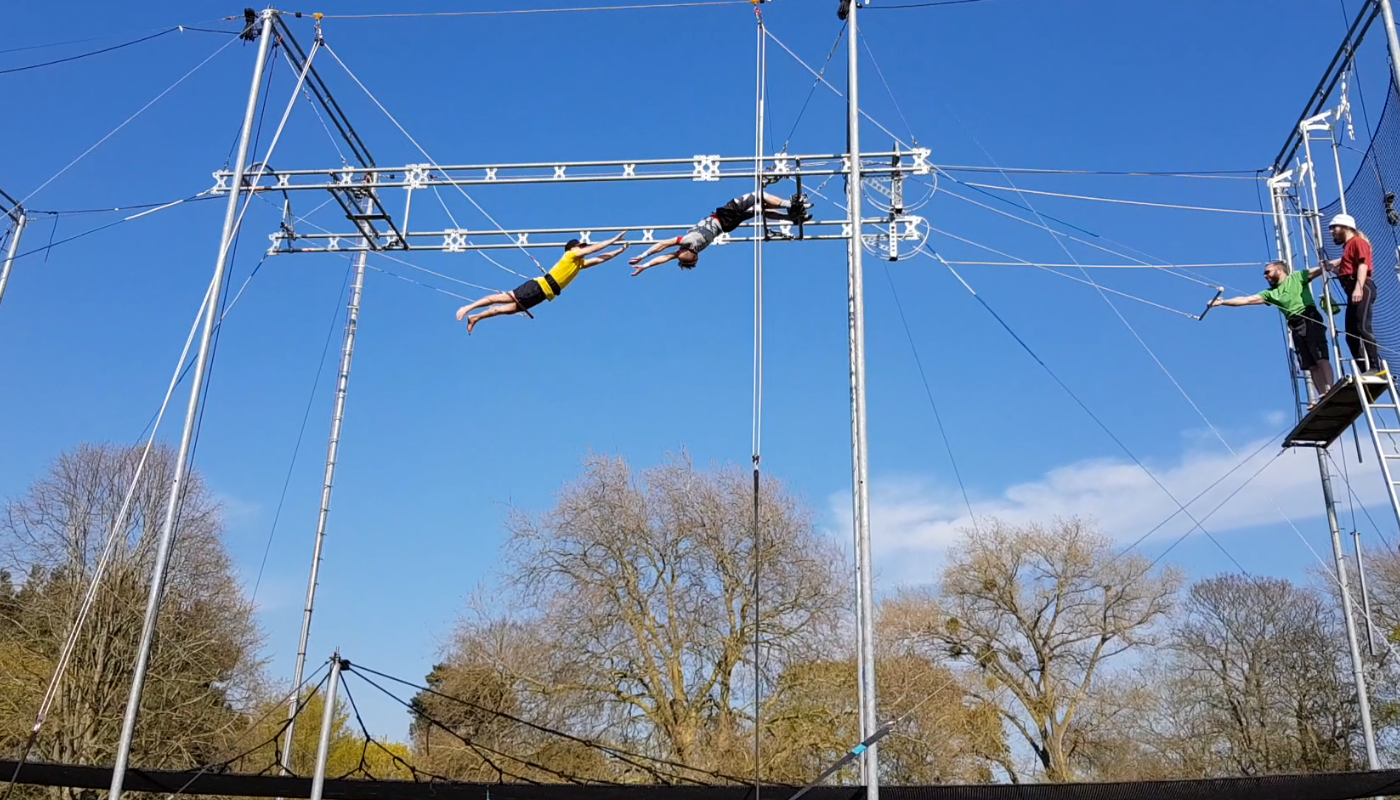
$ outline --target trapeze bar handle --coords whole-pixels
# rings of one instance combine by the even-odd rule
[[[1214,308],[1215,301],[1218,300],[1223,294],[1226,289],[1222,286],[1217,288],[1217,293],[1207,305],[1200,315],[1194,317],[1199,321],[1203,320],[1206,315],[1213,306]]]

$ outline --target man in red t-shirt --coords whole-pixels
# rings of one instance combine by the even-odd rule
[[[1346,340],[1358,373],[1376,374],[1381,370],[1381,363],[1372,327],[1372,309],[1377,295],[1372,277],[1373,266],[1371,245],[1364,233],[1360,232],[1352,216],[1340,213],[1331,220],[1330,228],[1334,243],[1344,246],[1341,259],[1327,265],[1343,285],[1347,298],[1345,325]]]

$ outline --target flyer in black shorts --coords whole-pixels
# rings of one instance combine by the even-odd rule
[[[538,305],[546,299],[545,293],[537,280],[531,279],[517,288],[512,294],[522,310],[528,310]]]

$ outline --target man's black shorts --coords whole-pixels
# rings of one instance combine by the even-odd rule
[[[532,279],[521,285],[512,293],[522,310],[528,310],[546,300],[546,295],[537,280]]]
[[[1315,306],[1308,306],[1304,312],[1291,318],[1287,322],[1302,370],[1308,370],[1319,363],[1328,360],[1328,347],[1326,326]]]
[[[758,202],[755,194],[751,193],[735,199],[716,209],[714,216],[720,223],[722,231],[727,233],[731,232],[750,219],[753,215],[754,206]]]

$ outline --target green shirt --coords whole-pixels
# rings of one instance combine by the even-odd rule
[[[1258,294],[1266,303],[1278,307],[1287,318],[1292,318],[1304,312],[1306,308],[1316,306],[1310,286],[1310,281],[1306,270],[1292,272],[1276,286]]]

